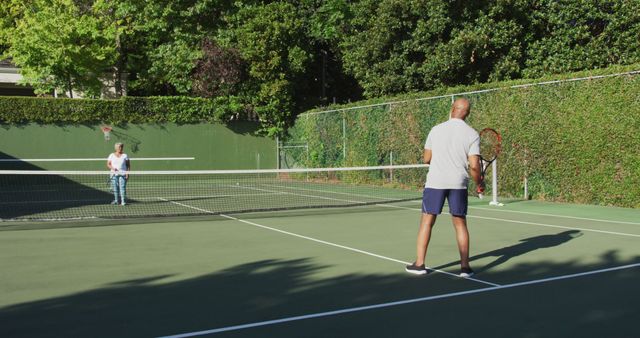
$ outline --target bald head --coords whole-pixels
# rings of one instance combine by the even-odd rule
[[[454,101],[454,102],[451,109],[451,115],[450,113],[451,118],[465,119],[469,114],[470,110],[470,104],[468,100],[464,98],[459,98]]]

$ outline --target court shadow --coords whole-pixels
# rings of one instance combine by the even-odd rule
[[[249,321],[274,319],[299,314],[324,311],[336,307],[336,299],[349,299],[352,305],[364,305],[376,302],[415,297],[422,290],[423,278],[408,278],[404,274],[381,275],[348,274],[323,279],[316,276],[329,267],[316,264],[309,258],[285,260],[267,259],[232,267],[225,270],[190,279],[168,282],[163,280],[177,278],[173,273],[114,282],[94,290],[0,308],[0,337],[150,337],[201,329],[239,324]],[[384,292],[392,287],[399,287],[395,293]]]
[[[0,175],[0,220],[43,218],[66,218],[66,210],[87,206],[102,205],[108,206],[109,202],[113,199],[113,195],[107,191],[106,178],[104,182],[105,190],[100,190],[73,180],[63,175]],[[0,152],[1,165],[0,170],[18,170],[47,171],[42,168],[14,157],[3,152]],[[79,215],[72,213],[68,217],[76,217]]]
[[[640,281],[637,270],[609,274],[602,278],[555,284],[560,289],[550,296],[549,291],[535,286],[498,289],[441,274],[419,277],[408,275],[399,267],[385,274],[350,273],[326,274],[330,266],[317,264],[313,258],[257,260],[193,278],[177,280],[178,275],[169,273],[128,280],[112,282],[95,289],[0,308],[0,337],[156,337],[240,325],[233,330],[215,335],[228,337],[425,337],[425,332],[434,337],[461,337],[472,328],[480,332],[490,332],[489,337],[622,337],[635,331],[634,318],[640,293],[625,291]],[[622,260],[613,252],[608,252],[598,263],[592,264],[541,262],[533,274],[528,266],[513,267],[525,279],[562,270],[565,274],[640,262],[640,257],[630,260]],[[269,325],[241,326],[248,323],[272,321]],[[494,276],[488,271],[481,276],[489,281]],[[617,331],[612,335],[611,326],[616,324]],[[496,315],[503,322],[495,326]],[[370,307],[376,304],[389,304],[383,307]]]
[[[494,250],[470,257],[470,262],[484,258],[497,257],[493,262],[481,267],[475,267],[476,272],[485,272],[508,261],[513,258],[527,254],[537,250],[558,246],[583,235],[582,231],[576,230],[568,230],[557,234],[536,236],[523,239],[518,243],[510,246]],[[433,269],[442,269],[459,265],[461,261],[457,261],[436,267]]]

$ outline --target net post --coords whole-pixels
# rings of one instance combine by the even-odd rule
[[[492,200],[489,204],[489,205],[498,206],[502,206],[505,204],[498,202],[498,194],[497,173],[497,159],[495,159],[492,163]]]

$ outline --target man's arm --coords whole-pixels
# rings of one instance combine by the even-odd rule
[[[431,149],[426,149],[425,147],[423,155],[423,162],[426,164],[430,164],[432,157],[432,153]]]
[[[479,193],[484,192],[484,188],[485,188],[483,179],[481,176],[481,163],[479,155],[468,155],[469,165],[469,170],[472,177],[477,187],[477,190]]]

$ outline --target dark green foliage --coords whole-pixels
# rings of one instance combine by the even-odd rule
[[[503,137],[503,151],[499,158],[500,196],[522,197],[524,177],[528,177],[529,193],[536,199],[640,208],[640,163],[638,159],[640,120],[640,102],[637,94],[640,90],[640,75],[625,75],[592,80],[497,90],[467,96],[472,104],[472,113],[468,122],[478,130],[487,127],[495,128]],[[448,97],[426,100],[411,100],[401,103],[329,113],[301,115],[290,132],[290,141],[308,143],[310,156],[299,160],[302,164],[313,167],[381,165],[389,164],[392,151],[395,164],[420,163],[424,141],[431,127],[447,119],[452,98]],[[475,88],[457,88],[458,92],[470,91]],[[341,129],[344,118],[346,133]],[[346,143],[346,159],[342,154]]]
[[[636,94],[640,88],[640,79],[637,75],[616,77],[598,80],[502,91],[478,97],[472,122],[476,127],[493,126],[502,132],[504,139],[504,153],[501,157],[500,179],[501,191],[509,195],[522,196],[523,180],[526,174],[529,180],[529,190],[534,198],[561,201],[635,207],[640,207],[640,168],[637,150],[640,146],[640,138],[636,136],[640,127],[640,111]]]
[[[611,1],[528,0],[490,1],[400,0],[363,0],[352,3],[353,18],[340,45],[347,71],[356,78],[369,97],[432,89],[437,87],[479,83],[529,77],[535,77],[572,71],[600,68],[616,64],[629,64],[640,62],[640,2],[633,0]]]
[[[228,100],[239,100],[259,115],[263,131],[271,135],[282,135],[301,111],[333,102],[342,103],[360,99],[363,95],[370,98],[465,85],[473,85],[526,77],[541,77],[572,71],[587,70],[640,63],[640,0],[500,0],[482,1],[418,0],[303,0],[256,1],[206,0],[172,1],[102,0],[84,1],[6,0],[0,11],[0,51],[22,68],[25,82],[37,87],[39,93],[51,93],[54,88],[81,91],[87,96],[99,97],[103,79],[113,80],[117,90],[126,78],[128,96],[174,95],[214,97],[229,96]]]
[[[38,123],[48,124],[81,123],[93,123],[102,122],[115,124],[128,123],[160,123],[164,122],[183,123],[214,122],[224,122],[239,118],[244,118],[249,109],[241,104],[233,97],[222,97],[214,99],[207,99],[183,97],[127,97],[117,100],[69,99],[14,97],[0,97],[0,123],[5,124]]]
[[[573,1],[567,0],[549,1],[537,1],[530,13],[528,20],[531,26],[531,36],[525,57],[524,75],[530,77],[586,69],[602,68],[614,64],[628,64],[640,61],[640,48],[638,37],[640,33],[640,1],[634,0],[606,1]]]
[[[484,1],[480,2],[431,0],[427,1],[375,0],[364,0],[352,5],[355,17],[351,23],[351,30],[342,44],[347,71],[353,73],[365,90],[367,97],[429,89],[438,87],[517,78],[521,71],[527,39],[527,19],[524,13],[529,10],[529,1]]]
[[[246,67],[237,51],[233,49],[225,49],[219,46],[214,42],[207,39],[202,43],[202,49],[203,55],[196,65],[193,76],[193,89],[194,93],[201,97],[205,97],[209,98],[230,95],[238,91],[243,81],[246,80]]]

